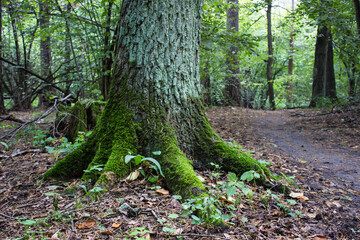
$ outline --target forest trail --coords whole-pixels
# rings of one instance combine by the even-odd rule
[[[283,153],[290,155],[290,159],[296,164],[299,163],[305,163],[312,167],[314,171],[320,171],[326,173],[326,177],[332,181],[342,185],[347,183],[353,186],[357,191],[360,190],[360,154],[354,151],[350,148],[347,148],[340,145],[335,146],[335,147],[328,143],[332,137],[331,132],[328,136],[328,140],[318,136],[315,131],[306,131],[299,125],[294,124],[291,116],[291,112],[287,111],[280,111],[272,112],[268,111],[263,114],[259,114],[258,116],[263,116],[254,119],[254,124],[259,133],[257,134],[263,134],[272,140],[278,150]]]
[[[347,195],[353,197],[355,201],[360,203],[359,193],[360,189],[360,182],[359,121],[355,111],[332,113],[309,110],[287,110],[267,111],[251,110],[232,107],[223,107],[219,109],[209,109],[207,113],[211,123],[222,138],[230,142],[237,142],[246,149],[263,153],[259,158],[271,160],[272,164],[278,167],[277,171],[296,176],[296,180],[301,182],[308,188],[316,192],[330,190],[342,189],[341,195]]]

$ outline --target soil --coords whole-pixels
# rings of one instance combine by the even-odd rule
[[[166,192],[166,184],[162,182],[151,184],[143,179],[137,179],[133,181],[123,180],[99,199],[89,198],[81,186],[91,187],[77,179],[66,182],[42,182],[41,177],[61,156],[47,153],[42,146],[34,147],[32,143],[35,135],[29,130],[12,138],[9,151],[2,148],[0,155],[0,239],[178,239],[360,239],[360,202],[359,197],[360,181],[359,177],[360,151],[360,108],[324,110],[294,110],[260,111],[229,107],[219,107],[206,110],[210,121],[214,129],[224,140],[249,152],[254,158],[271,163],[270,169],[272,173],[284,176],[281,182],[297,185],[289,185],[293,193],[301,193],[300,197],[273,192],[270,197],[264,188],[246,182],[246,186],[254,191],[254,196],[251,201],[242,196],[236,210],[232,210],[233,214],[228,227],[222,228],[212,226],[192,224],[190,217],[173,217],[182,213],[181,203]],[[197,171],[212,192],[225,195],[225,190],[218,187],[228,179],[225,172],[219,176],[209,171]],[[5,121],[1,123],[0,137],[13,128],[14,122]],[[51,119],[36,122],[35,129],[47,130],[51,124]],[[33,118],[33,113],[11,113],[14,117],[26,121]],[[130,211],[124,211],[121,206],[129,206]],[[228,209],[223,207],[221,211],[229,213]],[[296,205],[289,202],[296,199]],[[230,202],[224,201],[224,206]],[[263,197],[268,198],[264,203]]]

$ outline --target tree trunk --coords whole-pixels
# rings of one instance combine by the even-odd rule
[[[330,30],[329,28],[328,37],[328,41],[327,45],[328,45],[327,55],[326,62],[325,81],[325,97],[327,97],[333,101],[337,98],[336,89],[336,85],[334,67],[333,52],[333,48],[332,35]]]
[[[360,37],[360,5],[359,0],[353,0],[354,4],[355,13],[357,26],[358,34]]]
[[[239,62],[238,55],[239,49],[232,44],[227,54],[226,64],[231,75],[226,79],[226,85],[225,89],[226,93],[225,95],[227,99],[227,103],[231,105],[241,105],[241,90],[240,81],[238,76],[240,72],[239,69]],[[227,30],[232,34],[236,34],[239,30],[239,17],[238,0],[228,0],[229,4],[231,4],[227,12]]]
[[[272,2],[271,0],[267,0],[267,28],[268,48],[268,55],[269,55],[267,63],[267,74],[266,72],[267,78],[268,90],[267,94],[268,94],[270,107],[271,111],[276,109],[275,105],[275,101],[273,83],[272,73],[273,55],[272,35],[271,11],[272,7]]]
[[[2,74],[3,66],[2,61],[0,61],[0,114],[3,114],[7,112],[7,111],[4,104],[4,100],[3,81],[3,72]],[[2,43],[2,0],[0,0],[0,43]],[[0,44],[0,56],[1,58],[3,54],[2,53],[3,49],[2,48],[2,44]]]
[[[316,44],[315,49],[315,57],[313,73],[312,100],[311,98],[310,107],[316,107],[322,98],[327,97],[332,100],[336,100],[336,88],[334,68],[333,57],[333,51],[332,38],[330,28],[323,26],[319,26],[318,28]]]
[[[51,55],[51,49],[50,40],[51,42],[50,33],[50,10],[48,4],[42,0],[39,3],[39,21],[41,33],[40,48],[40,55],[42,70],[41,72],[43,77],[47,78],[48,82],[52,82],[51,69],[52,56]],[[54,94],[54,92],[51,86],[44,86],[42,92],[39,97],[39,107],[43,107],[45,108],[50,107],[51,103],[50,97]]]
[[[111,50],[110,37],[110,31],[111,17],[113,2],[109,0],[108,4],[107,19],[107,24],[105,29],[104,46],[104,56],[102,64],[102,77],[100,81],[100,89],[105,102],[108,98],[108,96],[110,88],[110,82],[112,62],[112,55]]]
[[[212,162],[222,165],[225,171],[231,171],[239,174],[254,169],[269,176],[269,171],[243,152],[234,149],[221,140],[213,131],[210,126],[204,111],[200,89],[199,66],[199,52],[202,0],[185,0],[181,1],[165,0],[146,1],[142,0],[124,0],[120,14],[120,34],[114,66],[114,70],[109,98],[102,114],[100,122],[86,142],[55,165],[44,177],[70,178],[82,176],[84,180],[90,177],[83,170],[97,164],[106,164],[97,184],[110,186],[112,181],[112,176],[124,177],[130,172],[130,168],[124,161],[126,154],[152,156],[159,161],[164,172],[166,185],[171,192],[186,196],[197,196],[205,194],[205,189],[193,170],[193,163],[206,167]],[[161,156],[153,156],[153,151],[161,151]]]
[[[294,19],[292,15],[291,18],[291,28],[290,32],[289,55],[288,70],[289,78],[287,88],[287,104],[290,108],[292,106],[293,84],[293,80],[294,60]],[[291,12],[293,15],[295,7],[294,0],[292,0],[292,10]]]

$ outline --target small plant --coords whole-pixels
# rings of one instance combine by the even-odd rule
[[[87,197],[91,197],[93,201],[95,201],[99,199],[102,193],[106,191],[107,190],[105,190],[100,187],[97,187],[91,188],[89,191],[85,185],[79,185],[84,191],[85,192],[85,196]]]
[[[137,227],[132,229],[131,230],[131,231],[129,235],[132,237],[135,237],[136,240],[144,240],[148,238],[143,238],[139,236],[142,236],[148,233],[150,233],[152,232],[148,230],[144,227]]]
[[[102,172],[104,166],[106,165],[103,164],[100,164],[92,166],[88,169],[84,170],[84,171],[86,174],[86,179],[90,179],[92,181],[90,182],[95,182],[98,177],[101,173],[101,170]]]
[[[160,176],[164,177],[163,171],[162,173],[161,167],[159,163],[156,159],[150,157],[146,157],[139,155],[133,156],[135,155],[126,155],[125,158],[125,163],[133,163],[133,164],[139,171],[149,182],[154,183],[159,179],[159,174]],[[159,155],[162,153],[159,151],[157,152],[153,152],[154,155]],[[152,170],[156,171],[154,175],[153,171]]]

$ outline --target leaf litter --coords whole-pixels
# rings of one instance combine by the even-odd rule
[[[67,182],[40,182],[42,174],[50,168],[53,160],[48,153],[41,151],[30,151],[26,154],[0,159],[0,239],[14,239],[27,236],[31,239],[132,239],[140,238],[147,239],[172,239],[180,236],[184,239],[360,239],[359,210],[359,191],[349,182],[337,180],[315,166],[309,164],[310,160],[300,159],[296,163],[291,155],[280,151],[281,145],[271,139],[256,123],[267,118],[263,112],[236,108],[223,107],[208,110],[209,119],[216,132],[227,141],[239,144],[255,158],[271,162],[270,170],[278,175],[295,176],[291,195],[281,201],[285,206],[279,206],[274,198],[269,197],[266,205],[261,200],[267,194],[266,190],[248,183],[244,184],[255,193],[251,203],[245,199],[239,204],[230,220],[232,224],[225,229],[192,224],[190,218],[175,217],[182,215],[182,207],[180,202],[167,193],[165,183],[151,184],[140,179],[129,181],[123,180],[110,191],[104,193],[98,202],[85,198],[83,189],[75,187],[81,183],[77,179]],[[350,131],[354,134],[359,132],[358,122],[354,122],[354,115],[331,116],[335,119],[345,119],[342,123],[350,122],[352,126],[333,125],[330,132],[320,130],[328,125],[328,121],[319,120],[316,112],[301,110],[290,111],[290,121],[297,122],[293,125],[302,129],[302,134],[313,132],[320,133],[321,142],[335,148],[340,142],[349,144],[345,146],[359,152],[360,138],[342,137]],[[226,183],[227,179],[224,173],[215,182],[210,171],[197,171],[203,182],[214,189],[218,180]],[[18,151],[34,149],[27,140],[19,140],[13,147]],[[133,216],[122,213],[118,208],[126,204],[137,213]],[[237,199],[227,198],[225,191],[221,199],[225,204],[233,204]],[[283,209],[288,206],[292,213],[299,212],[293,218]],[[8,151],[3,150],[1,154],[11,155],[15,149]],[[286,200],[296,200],[296,204]],[[57,211],[53,210],[56,201]]]

